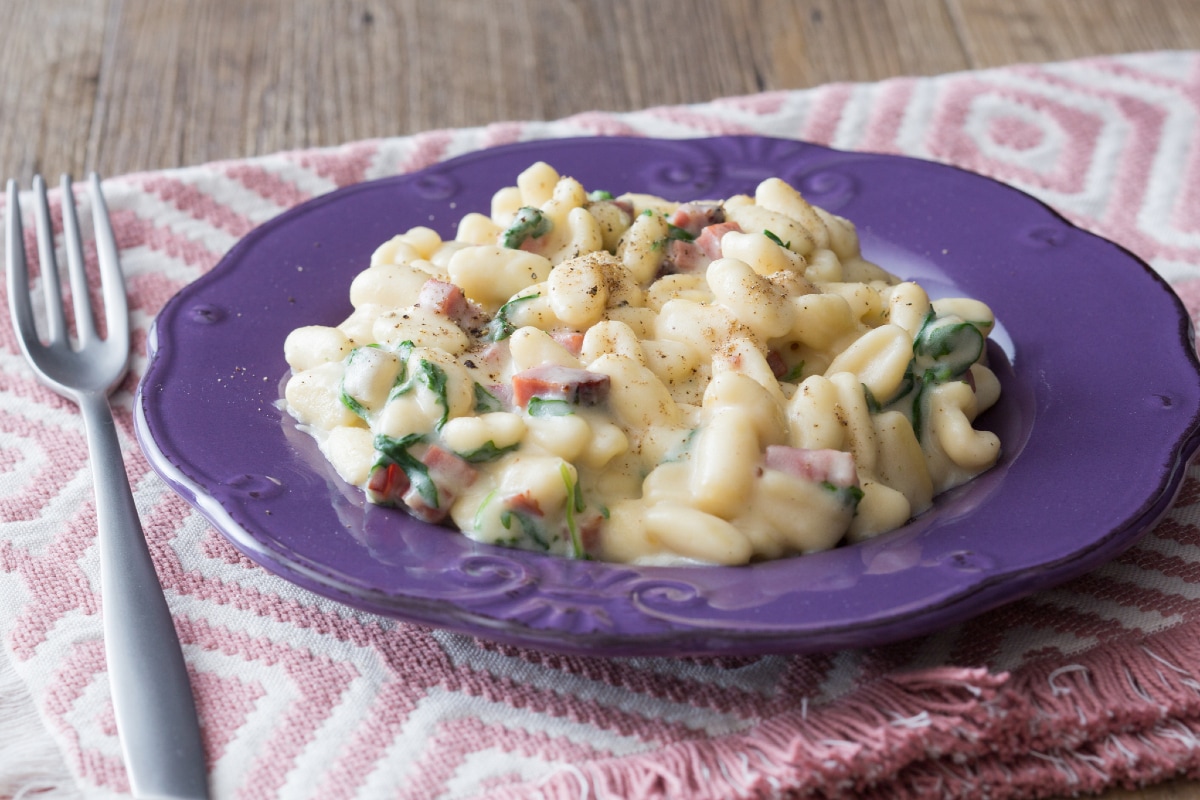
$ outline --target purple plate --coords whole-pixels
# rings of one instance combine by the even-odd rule
[[[1189,319],[1171,289],[1135,256],[1079,229],[1021,191],[959,169],[903,157],[846,153],[795,141],[752,137],[699,140],[601,138],[539,141],[481,151],[408,175],[351,186],[307,202],[252,231],[216,267],[169,302],[156,320],[148,368],[136,400],[137,434],[154,468],[247,556],[297,585],[364,610],[505,642],[565,652],[619,655],[805,652],[874,645],[930,632],[1092,569],[1126,548],[1169,509],[1199,441],[1200,377]],[[413,225],[429,225],[449,237],[464,212],[488,209],[491,195],[539,158],[592,188],[647,192],[681,200],[749,193],[764,177],[779,176],[798,187],[809,199],[856,222],[867,257],[937,293],[970,295],[991,305],[999,322],[990,353],[1004,389],[1000,403],[978,422],[1002,438],[1003,458],[992,471],[938,499],[933,509],[908,525],[862,545],[740,568],[650,568],[577,561],[483,545],[391,510],[365,506],[359,492],[341,483],[277,404],[287,369],[281,348],[288,331],[305,324],[336,324],[349,314],[348,285],[378,244]]]

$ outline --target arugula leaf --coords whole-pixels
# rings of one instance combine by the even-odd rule
[[[500,522],[506,530],[511,529],[511,525],[514,518],[519,522],[523,533],[544,550],[550,550],[550,543],[537,522],[531,515],[525,512],[507,509],[500,515]]]
[[[965,355],[969,353],[978,354],[983,336],[977,326],[969,322],[961,321],[923,327],[923,335],[918,337],[914,345],[919,355],[927,355],[935,359],[939,359],[958,353]]]
[[[400,368],[387,398],[388,402],[397,397],[406,393],[412,389],[413,385],[409,378],[408,361],[415,346],[412,341],[407,340],[397,345],[395,351],[400,360]]]
[[[566,416],[574,413],[573,405],[565,400],[534,397],[530,398],[525,409],[530,416],[539,417]]]
[[[526,206],[519,208],[512,222],[504,232],[502,236],[502,246],[509,249],[518,249],[528,238],[538,238],[549,232],[552,227],[552,221],[538,208]]]
[[[786,374],[779,379],[780,381],[789,382],[795,382],[801,377],[806,362],[802,360],[791,367]]]
[[[883,410],[883,406],[875,396],[870,388],[863,382],[862,388],[869,413],[877,413]]]
[[[586,556],[578,529],[575,517],[575,513],[581,513],[585,508],[580,485],[572,476],[565,462],[560,467],[560,472],[567,490],[566,521],[571,540],[572,552],[572,558],[582,558]]]
[[[668,231],[667,240],[693,241],[696,237],[685,229],[668,222]]]
[[[926,376],[917,376],[915,380],[915,390],[913,394],[911,413],[912,426],[918,443],[922,440],[922,431],[924,424],[924,408],[926,392],[931,382],[926,380]]]
[[[769,230],[764,230],[763,233],[767,238],[779,246],[789,250],[791,247],[791,243],[789,242],[785,244],[776,234]]]
[[[939,318],[931,308],[914,338],[913,348],[914,356],[924,369],[923,376],[926,380],[937,383],[949,381],[963,374],[982,354],[985,344],[985,338],[978,326],[955,317]]]
[[[505,410],[503,405],[499,399],[480,383],[474,382],[474,395],[475,401],[474,412],[481,414]]]
[[[828,481],[824,481],[819,485],[826,490],[834,493],[843,504],[849,506],[855,511],[859,503],[864,496],[863,490],[857,486],[840,487]]]
[[[605,201],[610,201],[615,198],[611,192],[604,190],[595,190],[587,194],[587,199],[592,202]]]
[[[435,424],[435,429],[440,430],[448,420],[449,410],[449,403],[447,395],[447,375],[442,367],[433,362],[422,359],[420,363],[422,381],[435,394],[442,409],[442,413],[439,419]]]
[[[395,438],[381,434],[374,437],[374,447],[378,455],[373,468],[395,463],[404,471],[411,485],[431,508],[439,509],[439,493],[436,485],[429,474],[428,467],[409,452],[410,448],[425,441],[425,435],[414,433],[399,438]]]
[[[516,329],[515,325],[509,321],[508,317],[514,305],[541,297],[539,292],[514,298],[501,306],[492,320],[487,324],[487,340],[493,342],[501,341],[511,336]]]
[[[449,410],[447,391],[447,377],[445,371],[437,364],[426,359],[419,359],[417,370],[407,375],[406,380],[398,381],[389,394],[389,400],[407,393],[413,389],[419,384],[426,386],[434,394],[442,408],[442,413],[439,419],[435,424],[435,429],[440,430],[448,420]]]
[[[362,419],[366,419],[368,414],[367,410],[352,396],[342,388],[339,395],[341,403],[352,412]]]
[[[481,446],[473,450],[466,453],[457,453],[457,455],[470,463],[474,464],[490,462],[498,459],[507,453],[516,450],[519,446],[519,442],[503,447],[497,447],[492,440],[489,440]]]
[[[473,529],[478,532],[482,527],[484,510],[494,498],[498,490],[492,489],[480,504],[477,509],[473,519]]]
[[[339,385],[339,398],[341,403],[352,412],[364,420],[368,418],[368,411],[362,404],[345,389],[345,371],[350,369],[360,352],[361,348],[356,347],[345,357],[345,366],[342,379]]]
[[[380,343],[371,343],[353,348],[344,361],[345,366],[342,379],[339,386],[339,399],[341,403],[359,417],[365,420],[369,418],[370,411],[355,397],[346,388],[346,376],[355,368],[355,364],[367,349],[388,352]],[[404,359],[400,357],[398,374],[395,383],[402,381],[406,371],[406,367]],[[388,400],[392,399],[392,394],[389,393]]]

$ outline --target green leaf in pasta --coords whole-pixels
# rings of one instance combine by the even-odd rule
[[[574,413],[574,405],[566,400],[535,397],[530,398],[526,407],[527,412],[530,416],[539,417],[566,416]]]
[[[339,395],[341,403],[353,413],[363,419],[367,419],[368,413],[366,409],[352,396],[342,388]]]
[[[838,486],[828,481],[824,481],[819,485],[826,490],[834,494],[842,504],[856,510],[860,502],[864,496],[863,490],[857,486]]]
[[[344,361],[345,365],[341,382],[339,386],[339,398],[341,403],[356,415],[365,420],[369,418],[369,411],[346,387],[346,376],[351,374],[355,369],[371,367],[361,367],[363,354],[367,349],[382,350],[382,346],[377,343],[371,343],[366,345],[354,348],[346,357]],[[400,360],[400,375],[404,374],[404,361]]]
[[[449,412],[449,405],[447,393],[447,376],[444,370],[437,364],[426,359],[419,359],[417,368],[409,373],[404,381],[397,383],[390,392],[389,399],[406,394],[418,385],[425,385],[434,395],[442,409],[441,416],[435,424],[435,429],[440,430],[448,420]]]
[[[398,438],[382,435],[376,435],[373,442],[377,455],[373,470],[393,464],[403,470],[411,485],[415,489],[426,504],[435,509],[439,507],[439,493],[426,465],[410,453],[411,448],[426,441],[425,435],[413,434]]]
[[[579,531],[575,515],[584,511],[586,507],[583,500],[581,487],[579,483],[572,475],[565,463],[560,466],[560,473],[567,491],[566,514],[566,521],[570,537],[572,550],[571,555],[575,558],[585,558],[586,554]]]
[[[791,250],[791,242],[785,243],[782,241],[778,235],[769,230],[764,230],[763,233],[768,239],[780,247]]]
[[[956,317],[938,317],[931,310],[914,339],[913,352],[927,378],[937,382],[943,382],[960,376],[981,357],[984,347],[984,335],[976,325]]]
[[[525,206],[518,209],[512,222],[502,234],[502,246],[509,249],[518,249],[528,238],[539,238],[549,232],[553,225],[551,220],[538,208]]]
[[[805,361],[801,360],[791,367],[788,370],[779,380],[782,382],[798,382],[802,375],[805,365]]]
[[[509,338],[517,327],[509,320],[509,316],[516,305],[541,297],[539,292],[514,298],[503,304],[497,312],[495,316],[487,325],[487,341],[496,342]]]
[[[462,458],[471,464],[485,463],[497,460],[505,454],[516,450],[519,446],[519,442],[502,447],[497,447],[493,440],[489,440],[481,446],[471,451],[464,453],[456,453]]]
[[[420,363],[420,375],[425,384],[436,397],[442,409],[441,416],[435,424],[435,429],[440,430],[448,420],[449,414],[449,403],[447,393],[447,375],[442,367],[433,362],[422,359]]]
[[[481,384],[475,381],[474,386],[474,398],[475,400],[474,411],[479,414],[503,411],[504,407],[500,400],[485,387]]]
[[[863,383],[862,387],[867,407],[870,413],[878,413],[882,411],[884,407],[875,396],[871,389],[867,384]]]
[[[695,236],[683,228],[668,222],[668,227],[667,240],[691,241],[695,240]]]
[[[548,551],[550,547],[550,539],[543,530],[538,520],[531,514],[523,510],[507,509],[500,516],[500,522],[506,530],[510,530],[514,519],[519,523],[522,533],[542,549]]]

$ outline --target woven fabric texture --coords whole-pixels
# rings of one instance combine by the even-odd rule
[[[510,122],[112,178],[104,184],[127,277],[136,334],[132,374],[113,399],[138,508],[191,666],[216,798],[725,798],[858,796],[1034,797],[1200,774],[1200,475],[1193,471],[1167,518],[1123,556],[1086,576],[928,637],[887,647],[813,656],[710,659],[564,657],[494,644],[360,613],[293,587],[243,558],[151,470],[132,437],[132,392],[145,366],[147,328],[169,296],[208,270],[248,230],[299,202],[351,183],[415,170],[461,153],[513,141],[584,135],[687,137],[748,133],[803,139],[845,149],[900,153],[953,164],[1004,180],[1040,198],[1073,222],[1130,248],[1172,284],[1196,319],[1200,306],[1200,53],[1167,52],[763,94],[621,114],[594,112],[552,122]],[[127,797],[105,670],[99,611],[95,515],[81,420],[74,407],[34,382],[7,322],[0,331],[0,648],[29,693],[81,795]]]

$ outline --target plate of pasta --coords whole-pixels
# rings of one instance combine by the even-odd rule
[[[473,153],[406,175],[350,186],[303,204],[250,232],[214,269],[171,300],[156,320],[135,408],[137,435],[153,467],[247,557],[304,588],[371,612],[545,650],[612,655],[800,653],[879,644],[930,632],[1094,568],[1126,548],[1170,507],[1200,439],[1200,379],[1189,318],[1168,286],[1132,254],[1069,223],[1021,191],[960,169],[904,157],[841,152],[799,141],[737,136],[695,140],[592,138],[530,142]]]

